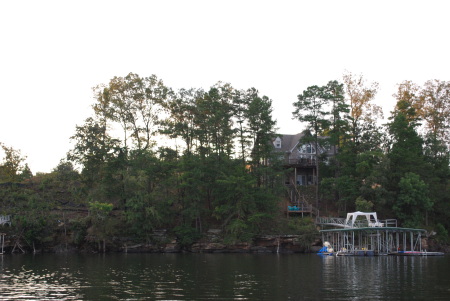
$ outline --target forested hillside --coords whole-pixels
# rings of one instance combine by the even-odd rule
[[[285,171],[281,158],[274,153],[272,141],[278,132],[272,116],[272,100],[255,89],[239,90],[220,82],[206,90],[193,88],[174,91],[155,76],[143,77],[131,73],[124,77],[115,77],[108,83],[95,87],[92,115],[75,128],[72,136],[73,148],[51,173],[33,175],[20,151],[1,143],[4,158],[0,165],[0,215],[11,215],[11,227],[0,226],[0,230],[21,239],[30,246],[41,246],[54,241],[56,236],[65,238],[63,243],[74,245],[108,243],[115,237],[127,237],[137,241],[149,241],[155,229],[166,229],[176,237],[180,245],[189,246],[211,228],[222,229],[224,241],[231,243],[250,240],[258,234],[314,233],[314,226],[283,215],[283,199],[286,192],[283,180]],[[310,141],[317,143],[319,137],[328,137],[320,143],[337,151],[332,159],[318,162],[319,184],[316,188],[316,203],[322,215],[341,215],[354,210],[373,210],[386,218],[397,218],[403,226],[425,228],[436,233],[435,238],[443,243],[447,242],[450,225],[449,173],[450,82],[435,80],[426,82],[423,86],[407,81],[399,84],[395,95],[397,102],[385,124],[380,123],[383,117],[381,108],[372,103],[378,89],[377,83],[367,83],[362,76],[346,74],[341,82],[335,81],[305,88],[293,104],[292,117],[299,120],[298,132],[306,130]]]

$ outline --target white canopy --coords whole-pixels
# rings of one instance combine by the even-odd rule
[[[364,212],[356,211],[358,212],[348,213],[345,222],[345,224],[351,227],[354,227],[354,224],[358,216],[363,216],[367,219],[368,225],[372,227],[376,227],[383,226],[383,224],[378,222],[377,216],[376,212]]]

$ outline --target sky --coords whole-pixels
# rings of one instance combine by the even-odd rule
[[[151,1],[80,0],[76,1],[6,1],[0,1],[0,142],[20,150],[32,172],[51,172],[71,148],[70,137],[74,134],[76,125],[82,125],[87,117],[92,115],[93,94],[92,87],[107,83],[115,76],[125,76],[132,71],[144,77],[154,74],[172,88],[208,88],[219,81],[226,82],[238,89],[255,88],[273,100],[274,117],[281,134],[295,134],[302,130],[300,122],[292,119],[293,104],[298,95],[310,85],[324,85],[331,80],[341,80],[344,73],[362,74],[368,82],[378,82],[380,87],[374,102],[383,107],[385,116],[394,108],[396,87],[401,81],[410,80],[420,85],[431,79],[450,80],[450,17],[450,1],[401,1],[300,1],[252,1],[248,0],[206,1]]]

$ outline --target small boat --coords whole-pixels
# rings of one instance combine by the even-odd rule
[[[392,253],[392,255],[401,256],[442,256],[445,254],[442,252],[436,252],[418,251],[397,251],[399,252]]]
[[[334,250],[331,246],[331,244],[327,241],[325,241],[322,248],[319,250],[317,254],[319,255],[332,256],[334,252]]]

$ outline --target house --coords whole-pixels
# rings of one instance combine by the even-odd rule
[[[288,214],[291,208],[302,208],[305,206],[313,207],[309,204],[315,203],[313,191],[317,184],[317,156],[325,156],[325,162],[334,155],[335,150],[326,147],[325,137],[319,137],[319,140],[323,142],[318,145],[316,150],[315,144],[312,140],[308,131],[304,131],[294,135],[278,135],[272,141],[275,153],[279,153],[279,157],[282,161],[285,168],[289,170],[285,179],[285,184],[288,188],[289,192]],[[293,210],[296,211],[304,211],[302,210]]]

